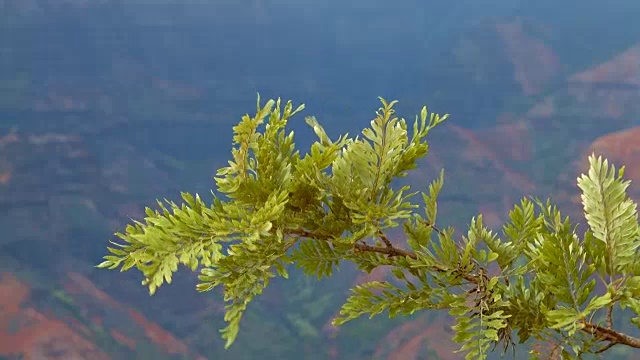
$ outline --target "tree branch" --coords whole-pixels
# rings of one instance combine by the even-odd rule
[[[389,243],[389,245],[385,247],[370,246],[364,243],[357,243],[353,246],[359,251],[367,252],[374,252],[378,253],[385,254],[392,257],[401,256],[408,257],[414,259],[418,258],[415,253],[399,248],[395,247]]]
[[[582,330],[586,332],[591,334],[600,340],[607,341],[613,344],[612,346],[616,344],[620,344],[628,346],[634,348],[640,348],[640,338],[633,337],[623,333],[591,323],[581,320],[584,327]]]
[[[384,254],[391,257],[407,257],[413,259],[417,259],[417,255],[413,252],[394,246],[384,233],[380,232],[379,233],[386,247],[372,246],[362,242],[354,243],[354,250],[365,252],[372,252]],[[296,229],[289,232],[289,233],[305,238],[322,240],[331,242],[331,238],[329,236],[312,233],[304,229]],[[486,276],[475,276],[471,274],[462,272],[458,272],[458,275],[462,278],[476,285],[477,285],[484,280]],[[432,269],[438,272],[446,272],[447,270],[434,265]]]
[[[374,252],[384,254],[393,257],[401,256],[415,259],[418,257],[415,253],[399,248],[393,246],[389,247],[381,247],[373,246],[363,243],[357,243],[353,246],[356,250],[366,252]],[[458,272],[458,276],[474,284],[479,284],[482,280],[484,276],[476,276],[466,273],[462,272]],[[444,272],[448,271],[435,265],[431,268],[438,272]]]
[[[640,348],[640,339],[614,330],[610,328],[606,328],[583,320],[580,322],[585,326],[581,329],[602,341],[610,342],[603,348],[597,352],[602,352],[610,348],[615,345],[620,344],[635,348]],[[407,257],[413,259],[417,259],[417,255],[413,252],[394,246],[384,233],[378,232],[386,247],[368,245],[363,242],[359,242],[353,245],[355,250],[365,252],[373,252],[383,254],[392,257]],[[330,237],[312,233],[303,229],[297,229],[290,232],[293,234],[307,238],[331,241]],[[479,284],[482,280],[482,276],[476,276],[466,273],[458,273],[462,278],[474,284]],[[433,270],[440,272],[445,272],[445,269],[434,266]]]

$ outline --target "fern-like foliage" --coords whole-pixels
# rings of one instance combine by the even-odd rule
[[[458,342],[467,359],[483,359],[499,344],[505,349],[514,344],[513,333],[521,343],[535,342],[530,352],[533,358],[580,358],[583,354],[603,351],[617,344],[640,349],[640,340],[614,329],[613,312],[629,308],[635,315],[630,322],[640,327],[640,235],[636,203],[625,194],[630,183],[605,160],[591,155],[589,172],[578,178],[588,228],[581,231],[552,202],[526,198],[514,206],[500,232],[484,226],[482,214],[471,219],[467,231],[458,236],[452,227],[439,228],[437,198],[444,184],[444,172],[439,173],[424,192],[394,186],[394,180],[407,175],[428,152],[427,134],[448,117],[429,113],[424,106],[411,127],[394,113],[395,102],[382,101],[369,126],[357,137],[342,136],[332,141],[315,117],[304,118],[318,138],[304,155],[295,147],[293,131],[286,131],[288,121],[305,107],[270,99],[262,106],[258,97],[255,116],[245,115],[234,128],[232,159],[215,174],[216,191],[209,206],[197,195],[182,193],[182,204],[158,200],[157,209],[146,208],[146,217],[127,226],[124,233],[118,233],[99,268],[138,269],[151,295],[165,282],[169,283],[180,264],[200,273],[197,291],[208,291],[221,286],[224,291],[226,328],[220,330],[228,348],[239,335],[241,319],[250,302],[264,290],[275,276],[287,278],[294,265],[309,276],[328,277],[345,261],[353,262],[360,271],[369,272],[379,267],[389,267],[392,278],[355,285],[333,324],[340,325],[364,315],[372,317],[385,312],[392,317],[429,309],[446,309],[455,319],[453,340]],[[308,334],[316,334],[304,320],[291,315],[290,321]],[[403,239],[389,239],[389,231],[398,228],[404,231]]]
[[[291,256],[291,261],[295,263],[297,267],[302,268],[305,273],[309,275],[317,275],[318,279],[331,276],[335,267],[339,266],[340,261],[344,259],[345,255],[345,251],[341,251],[331,246],[327,241],[310,239],[306,239],[301,241],[298,248],[294,250]]]
[[[602,252],[602,257],[594,259],[601,275],[607,275],[613,278],[630,274],[633,270],[637,256],[637,250],[640,239],[638,223],[637,204],[626,195],[626,190],[631,182],[623,180],[624,166],[616,173],[614,166],[609,166],[608,161],[593,155],[589,158],[591,165],[588,174],[584,174],[578,178],[578,185],[582,191],[582,200],[586,219],[589,225],[592,236],[600,242],[599,246],[595,244]]]

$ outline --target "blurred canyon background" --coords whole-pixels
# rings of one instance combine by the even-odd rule
[[[355,134],[368,125],[379,105],[377,97],[399,100],[398,114],[411,121],[423,104],[436,113],[451,113],[451,119],[430,133],[430,153],[407,180],[422,190],[444,167],[446,180],[439,204],[439,224],[456,226],[460,235],[473,215],[482,213],[488,225],[498,230],[514,203],[526,195],[549,196],[576,222],[584,222],[575,178],[586,169],[588,155],[595,152],[626,168],[634,200],[640,198],[640,1],[550,0],[395,0],[191,0],[0,0],[0,359],[389,359],[457,359],[447,316],[433,311],[390,320],[384,315],[351,323],[337,330],[329,326],[351,287],[365,280],[387,278],[383,268],[365,276],[346,265],[329,280],[318,281],[293,271],[289,280],[277,280],[248,309],[236,344],[226,352],[217,330],[222,326],[223,304],[219,291],[202,294],[195,292],[196,274],[182,269],[171,284],[150,298],[138,272],[117,273],[94,268],[106,251],[107,240],[160,197],[180,201],[179,191],[199,192],[205,199],[214,185],[212,177],[230,156],[232,128],[244,114],[254,112],[257,91],[264,99],[278,97],[307,105],[303,115],[315,115],[333,138],[345,132]],[[304,150],[315,137],[300,115],[291,122],[299,146]],[[622,348],[610,351],[610,359],[633,359],[631,352]]]

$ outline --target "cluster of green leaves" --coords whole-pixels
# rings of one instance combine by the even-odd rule
[[[552,203],[524,198],[510,213],[510,220],[498,234],[483,225],[482,216],[472,219],[466,235],[457,237],[452,228],[436,228],[438,195],[443,185],[443,172],[429,186],[427,192],[411,192],[408,186],[396,188],[394,180],[406,175],[428,151],[427,134],[448,117],[430,113],[425,106],[413,123],[411,135],[406,121],[395,116],[394,103],[383,100],[370,127],[354,138],[344,135],[333,142],[315,118],[307,116],[306,121],[318,137],[304,157],[295,148],[292,132],[286,132],[287,121],[304,107],[270,100],[262,107],[259,97],[255,116],[245,115],[234,129],[232,160],[215,177],[217,188],[212,205],[206,205],[198,195],[182,194],[184,204],[158,201],[159,210],[148,209],[144,222],[135,222],[117,235],[123,242],[115,242],[99,267],[126,270],[134,267],[141,271],[151,294],[165,282],[169,282],[180,263],[200,272],[199,292],[223,286],[227,326],[221,332],[229,347],[237,337],[240,321],[248,303],[266,287],[273,276],[286,277],[291,263],[310,276],[327,277],[344,261],[354,262],[363,272],[387,265],[395,277],[387,281],[372,281],[355,286],[333,323],[339,325],[363,315],[374,316],[386,311],[391,317],[428,309],[447,309],[455,317],[454,338],[468,359],[483,359],[495,344],[511,345],[514,331],[521,343],[531,339],[553,345],[547,354],[531,350],[533,356],[556,354],[569,358],[597,350],[598,343],[631,345],[635,339],[613,331],[610,317],[614,307],[629,308],[640,315],[640,267],[636,248],[640,240],[636,204],[625,194],[629,183],[605,159],[590,157],[590,171],[578,180],[589,228],[581,235]],[[386,234],[395,227],[404,230],[406,242],[391,241]],[[601,314],[605,324],[593,322],[594,316]],[[631,321],[640,326],[640,316]]]

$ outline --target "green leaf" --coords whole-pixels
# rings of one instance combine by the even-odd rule
[[[299,247],[291,254],[291,260],[296,263],[296,267],[302,268],[306,275],[310,275],[314,274],[319,278],[331,276],[333,269],[339,265],[340,261],[345,255],[343,251],[339,251],[333,248],[327,241],[308,239],[300,242]]]
[[[637,204],[627,196],[626,190],[631,182],[622,179],[623,169],[616,175],[614,166],[609,164],[607,160],[592,154],[589,158],[590,167],[587,175],[583,174],[578,178],[578,185],[582,191],[582,201],[586,218],[594,237],[605,244],[605,262],[607,275],[614,277],[618,274],[626,274],[630,272],[636,258],[636,250],[640,244],[637,208]]]

